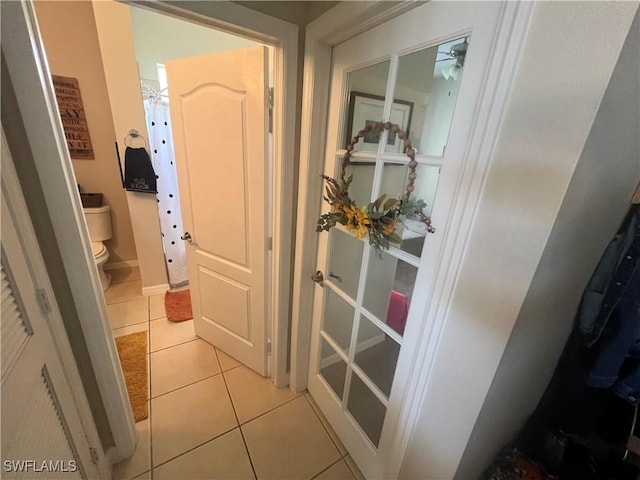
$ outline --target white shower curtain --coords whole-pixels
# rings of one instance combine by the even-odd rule
[[[144,99],[144,104],[149,135],[149,145],[153,165],[157,178],[157,202],[162,238],[170,285],[175,286],[184,284],[188,282],[188,276],[186,256],[186,248],[184,242],[180,237],[184,233],[182,222],[175,161],[169,110],[169,104],[161,98]]]

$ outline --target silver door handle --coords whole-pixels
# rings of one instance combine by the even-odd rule
[[[193,241],[190,233],[189,232],[185,232],[180,238],[183,240],[188,241],[186,242],[192,243]]]
[[[321,287],[324,287],[324,277],[322,271],[318,270],[316,273],[311,276],[311,278],[314,282],[318,283]]]

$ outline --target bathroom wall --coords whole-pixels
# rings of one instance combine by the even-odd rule
[[[72,160],[77,181],[85,192],[100,192],[104,194],[104,203],[111,206],[112,214],[113,238],[107,242],[110,253],[109,265],[124,262],[137,262],[137,257],[127,200],[121,182],[114,144],[116,139],[97,37],[91,2],[59,1],[53,2],[37,1],[35,5],[40,29],[52,74],[73,77],[78,79],[95,157],[93,160]]]
[[[114,1],[96,1],[92,4],[105,81],[111,106],[113,127],[117,133],[117,138],[122,152],[126,148],[123,140],[129,129],[136,129],[148,138],[143,107],[136,59],[135,55],[129,7],[123,3]],[[169,288],[155,195],[127,191],[127,198],[134,228],[133,232],[138,251],[143,294],[150,295],[161,293]]]

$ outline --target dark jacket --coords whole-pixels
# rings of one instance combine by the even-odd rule
[[[589,386],[600,388],[612,388],[616,394],[634,403],[640,399],[640,208],[634,206],[621,230],[612,241],[605,252],[584,294],[580,312],[580,328],[586,345],[594,351],[593,362],[588,371],[586,382]]]

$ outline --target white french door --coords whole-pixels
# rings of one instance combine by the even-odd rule
[[[357,239],[340,226],[320,234],[316,267],[325,278],[315,289],[312,337],[308,389],[367,478],[395,478],[398,474],[412,420],[407,417],[407,401],[414,392],[406,391],[411,377],[429,373],[415,371],[413,359],[425,341],[431,343],[428,309],[451,212],[463,168],[474,168],[464,160],[502,7],[501,3],[430,2],[335,47],[333,52],[330,100],[325,156],[325,174],[338,179],[346,144],[370,122],[389,121],[407,132],[417,153],[413,195],[427,202],[426,214],[431,216],[437,233],[429,234],[419,218],[407,218],[397,232],[403,241],[380,255],[364,240]],[[387,129],[381,136],[366,135],[356,144],[346,174],[354,177],[348,192],[359,208],[384,194],[393,197],[403,194],[409,179],[409,158],[403,151],[403,142]],[[322,214],[330,209],[325,203]]]

